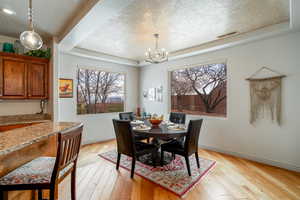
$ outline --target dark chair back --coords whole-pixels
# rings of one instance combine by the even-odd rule
[[[81,123],[81,125],[75,128],[59,133],[58,134],[58,144],[56,160],[51,179],[51,183],[56,181],[59,175],[59,172],[67,167],[73,163],[73,166],[68,169],[68,171],[71,171],[74,167],[76,168],[77,161],[80,148],[81,144],[82,133],[83,129],[83,125]]]
[[[124,113],[119,113],[119,119],[122,120],[128,120],[133,121],[134,120],[134,116],[133,112],[122,112]]]
[[[184,113],[179,113],[171,112],[170,114],[169,121],[170,121],[177,124],[185,124],[186,118],[186,114]]]
[[[200,119],[196,120],[190,120],[188,127],[188,132],[186,136],[185,143],[184,148],[185,146],[185,152],[187,152],[189,156],[190,155],[196,152],[197,152],[198,148],[198,142],[201,128],[203,121],[203,119]]]
[[[130,121],[126,120],[119,120],[113,119],[113,123],[117,141],[117,149],[118,153],[121,153],[129,156],[133,156],[134,152],[134,137],[132,133],[131,128]]]

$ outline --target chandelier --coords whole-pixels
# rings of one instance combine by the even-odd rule
[[[156,64],[164,62],[168,60],[168,52],[163,48],[159,49],[158,46],[158,44],[159,34],[154,34],[155,40],[156,40],[155,47],[155,48],[152,52],[151,48],[147,49],[149,50],[145,52],[145,57],[146,57],[145,61],[151,63]]]
[[[20,40],[23,46],[28,49],[32,50],[36,50],[41,48],[43,44],[42,38],[41,38],[39,34],[34,31],[33,24],[32,4],[32,0],[29,0],[28,18],[29,22],[29,29],[28,31],[24,31],[20,36]]]

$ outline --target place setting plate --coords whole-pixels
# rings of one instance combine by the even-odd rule
[[[151,130],[151,127],[147,126],[137,126],[132,128],[134,129],[132,130],[144,131]]]
[[[135,125],[144,124],[144,121],[138,120],[133,120],[135,121],[131,121],[131,124]]]
[[[176,124],[175,123],[168,121],[164,121],[161,123],[168,126],[172,126]]]
[[[184,126],[176,125],[172,125],[167,127],[169,130],[181,131],[186,129],[186,127]]]

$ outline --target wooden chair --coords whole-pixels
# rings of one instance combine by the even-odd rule
[[[152,155],[152,162],[155,168],[155,156],[157,152],[157,147],[154,145],[141,142],[135,142],[135,138],[132,133],[130,122],[131,121],[119,120],[113,119],[113,123],[117,141],[117,149],[118,155],[117,160],[116,169],[118,169],[120,164],[121,154],[123,154],[132,157],[131,177],[132,179],[134,175],[135,163],[138,157],[147,154],[151,153]]]
[[[71,199],[76,200],[76,166],[81,143],[81,140],[83,125],[78,126],[78,127],[64,131],[65,132],[58,133],[58,143],[57,154],[56,158],[54,157],[39,157],[33,160],[14,170],[6,175],[0,179],[0,199],[4,198],[3,196],[5,191],[28,190],[38,190],[38,199],[42,200],[42,194],[43,190],[50,190],[50,200],[54,200],[57,192],[57,186],[65,177],[71,173]]]
[[[161,145],[161,165],[163,165],[164,151],[170,152],[173,154],[177,154],[185,157],[188,173],[191,177],[191,173],[189,161],[189,156],[193,154],[195,154],[195,156],[198,168],[200,168],[200,166],[198,154],[198,143],[201,127],[203,122],[203,118],[198,120],[191,120],[188,127],[188,131],[184,142],[173,140],[171,142],[167,143]]]
[[[134,114],[133,112],[122,112],[124,113],[119,113],[119,119],[122,120],[126,120],[133,121],[135,119]],[[135,136],[135,139],[136,141],[147,140],[147,143],[150,143],[150,138],[145,136]]]
[[[186,115],[185,113],[181,113],[171,112],[169,117],[169,121],[170,121],[177,124],[185,124],[186,119]]]

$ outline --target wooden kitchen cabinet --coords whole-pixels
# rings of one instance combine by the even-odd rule
[[[13,60],[7,59],[3,59],[2,64],[3,84],[2,91],[2,95],[8,98],[25,98],[26,96],[26,63],[24,62]]]
[[[27,95],[29,99],[46,99],[48,95],[48,75],[47,68],[48,70],[47,64],[36,63],[32,63],[28,65],[27,72],[28,76],[27,81],[28,81],[27,88]]]
[[[0,99],[48,99],[48,74],[49,60],[47,59],[38,58],[27,56],[19,55],[8,53],[0,53]]]

